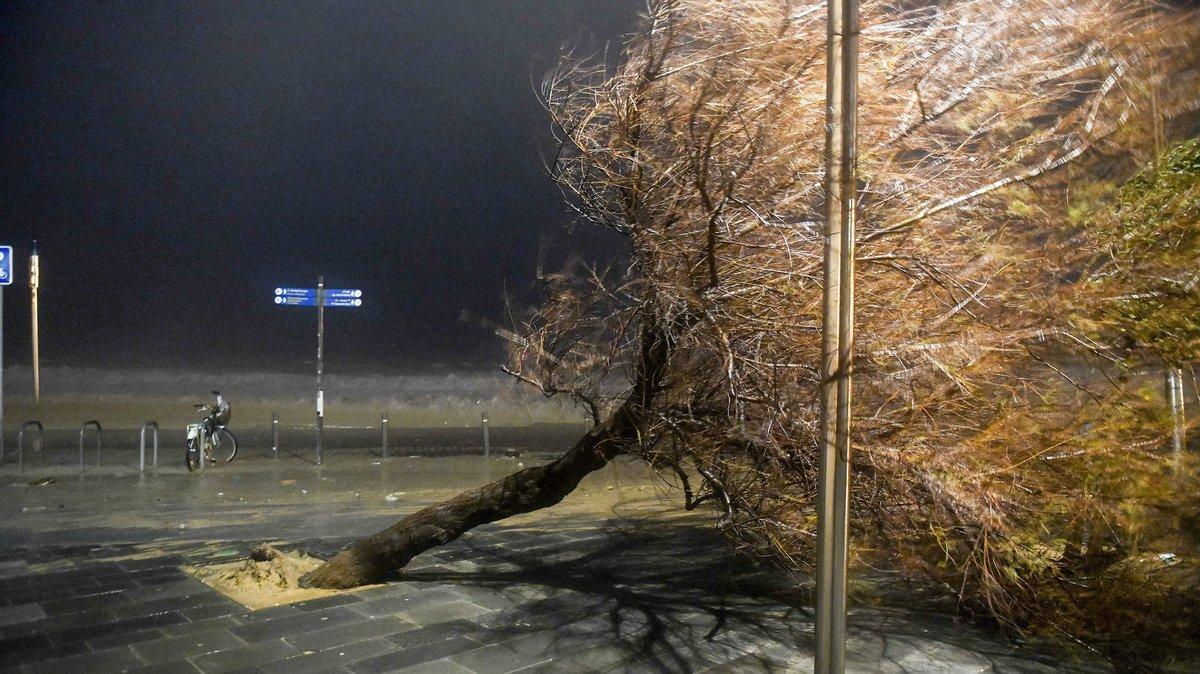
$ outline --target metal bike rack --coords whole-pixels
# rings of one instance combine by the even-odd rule
[[[271,421],[272,429],[272,448],[273,458],[278,459],[279,441],[279,420],[277,412],[273,412]]]
[[[381,415],[381,433],[382,437],[381,452],[382,458],[388,458],[388,425],[389,421],[387,412]]]
[[[202,474],[207,467],[208,460],[208,455],[205,454],[204,450],[210,437],[205,431],[203,423],[198,430],[199,452],[198,463],[196,471],[197,472]]]
[[[157,469],[157,458],[159,443],[159,429],[158,424],[154,421],[147,421],[141,426],[139,446],[139,472],[145,472],[145,466],[146,434],[148,428],[153,430],[153,450],[152,467]]]
[[[43,444],[43,437],[44,429],[42,424],[38,421],[25,421],[19,432],[18,439],[18,454],[19,472],[24,472],[23,461],[23,450],[25,433],[27,429],[32,428],[36,429],[36,443],[38,454],[41,455]],[[2,454],[0,454],[0,461],[4,460]]]
[[[489,425],[489,421],[486,408],[481,411],[481,423],[483,435],[484,452],[485,458],[490,458],[490,448]]]
[[[101,465],[102,435],[102,428],[99,422],[95,420],[89,420],[82,425],[79,433],[80,467],[80,471],[84,472],[85,468],[84,457],[84,438],[86,431],[90,428],[95,428],[96,434],[97,467]]]

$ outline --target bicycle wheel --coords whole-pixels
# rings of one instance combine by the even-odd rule
[[[222,427],[216,432],[220,435],[218,447],[213,449],[219,449],[222,455],[227,454],[226,462],[230,462],[236,457],[238,449],[238,442],[235,435],[229,429]]]
[[[185,453],[185,462],[189,472],[195,471],[199,467],[200,455],[198,444],[195,440],[188,440],[186,444]]]

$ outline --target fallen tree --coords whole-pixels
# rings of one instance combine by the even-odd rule
[[[1131,500],[1119,483],[1133,470],[1154,490],[1163,428],[1146,422],[1144,396],[1132,385],[1094,383],[1140,358],[1139,344],[1118,343],[1111,327],[1087,317],[1114,289],[1094,280],[1104,248],[1073,215],[1069,184],[1095,184],[1092,168],[1128,175],[1156,138],[1177,132],[1200,104],[1195,15],[1154,5],[1103,0],[1010,0],[1002,2],[868,3],[863,4],[857,329],[853,512],[858,553],[945,584],[964,605],[1019,628],[1047,610],[1040,591],[1063,583],[1067,558],[1129,545],[1120,515]],[[305,579],[317,587],[348,587],[385,578],[425,550],[453,540],[474,526],[556,504],[587,474],[623,452],[644,458],[682,491],[687,508],[704,502],[718,508],[718,524],[741,549],[803,568],[810,557],[814,513],[821,273],[825,29],[823,5],[817,2],[666,0],[654,2],[613,72],[601,61],[566,59],[542,89],[560,147],[549,168],[583,222],[612,229],[629,240],[629,267],[607,272],[574,266],[545,278],[546,302],[506,336],[512,346],[507,372],[549,395],[570,396],[591,412],[596,427],[561,458],[410,515],[387,530],[351,546]]]

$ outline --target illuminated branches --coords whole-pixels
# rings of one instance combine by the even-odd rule
[[[1096,406],[1118,404],[1124,392],[1097,391],[1097,374],[1068,353],[1102,350],[1096,336],[1071,322],[1078,267],[1095,249],[1062,214],[1063,165],[1089,159],[1089,149],[1139,141],[1153,109],[1159,118],[1194,112],[1200,104],[1194,15],[1112,0],[1010,0],[999,2],[864,2],[860,86],[860,210],[853,504],[864,547],[939,576],[1002,619],[1020,620],[1022,591],[1052,566],[1045,546],[1021,533],[1080,492],[1077,476],[1097,465],[1092,459],[1154,447],[1146,432],[1099,422]],[[548,300],[514,341],[509,371],[549,393],[564,391],[593,407],[598,419],[626,399],[643,365],[646,330],[666,344],[666,364],[654,390],[643,391],[646,412],[629,446],[686,490],[686,501],[717,504],[722,527],[741,545],[803,566],[809,557],[815,490],[823,192],[825,15],[819,2],[664,0],[655,2],[614,71],[601,61],[567,59],[542,87],[560,148],[549,169],[582,220],[617,231],[630,241],[630,267],[621,274],[566,274],[551,278]],[[1039,570],[1013,579],[1011,564]],[[931,548],[949,564],[929,566]]]

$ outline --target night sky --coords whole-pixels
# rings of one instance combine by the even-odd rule
[[[308,370],[315,346],[315,310],[273,306],[272,291],[278,285],[311,287],[322,273],[329,287],[363,289],[363,308],[327,310],[327,370],[398,373],[436,367],[482,367],[497,364],[502,347],[493,335],[459,318],[463,310],[500,320],[504,291],[532,303],[539,241],[571,221],[561,197],[542,169],[541,156],[550,149],[547,118],[535,90],[563,46],[594,52],[616,45],[636,25],[637,0],[446,1],[396,2],[5,3],[0,9],[0,243],[16,246],[17,282],[4,290],[4,361],[29,363],[28,256],[31,239],[38,239],[42,263],[42,364],[126,368]],[[621,254],[619,244],[592,231],[558,246],[601,260]]]

